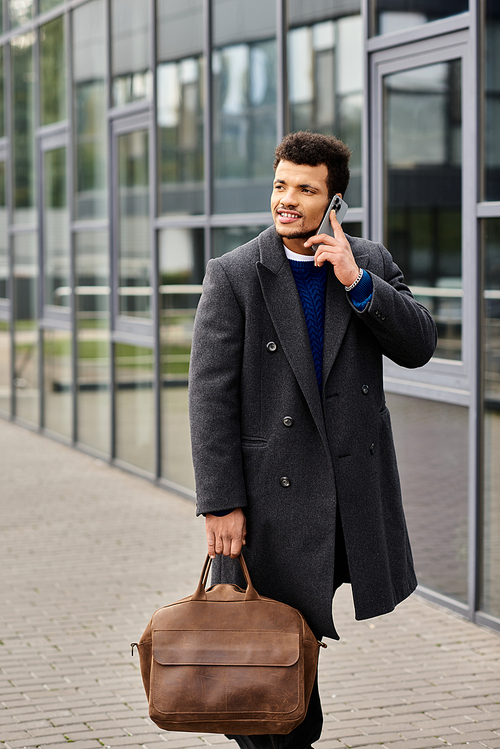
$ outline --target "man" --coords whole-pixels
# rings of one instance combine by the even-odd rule
[[[287,135],[276,150],[274,184],[271,205],[274,224],[249,243],[208,264],[203,293],[195,320],[190,379],[191,433],[197,492],[197,514],[205,514],[208,552],[215,559],[212,581],[243,584],[236,559],[243,547],[252,579],[259,594],[275,598],[301,610],[316,635],[338,639],[332,617],[333,592],[344,582],[351,582],[357,620],[388,613],[414,590],[416,581],[403,510],[389,415],[383,392],[382,355],[406,367],[421,367],[432,357],[436,343],[436,328],[428,311],[416,302],[387,250],[381,245],[345,235],[332,212],[333,237],[316,233],[333,194],[344,195],[349,179],[349,148],[331,136],[301,132]],[[234,737],[241,747],[307,749],[321,736],[322,714],[316,685],[305,721],[288,736]]]

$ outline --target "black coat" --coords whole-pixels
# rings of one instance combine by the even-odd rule
[[[434,353],[437,329],[428,311],[415,301],[386,248],[365,240],[348,237],[357,264],[372,274],[373,297],[363,312],[357,311],[329,264],[327,277],[323,363],[323,392],[319,393],[303,310],[281,239],[272,226],[247,244],[208,264],[204,287],[195,322],[190,373],[190,415],[198,514],[243,506],[247,519],[247,545],[244,553],[256,588],[260,594],[279,599],[300,609],[316,634],[337,638],[332,618],[332,606],[337,502],[341,515],[357,619],[364,619],[389,612],[415,589],[416,581],[403,509],[389,414],[383,391],[382,354],[405,367],[422,367]],[[237,579],[239,566],[227,559],[216,559],[215,579]]]

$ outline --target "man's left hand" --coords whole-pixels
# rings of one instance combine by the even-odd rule
[[[339,281],[345,286],[350,286],[356,279],[359,273],[359,268],[356,263],[349,243],[336,217],[335,211],[333,209],[330,214],[330,220],[335,236],[332,237],[326,234],[321,234],[311,237],[304,243],[304,247],[308,248],[315,244],[319,245],[315,255],[315,266],[322,266],[326,260],[331,263],[334,269],[335,274]]]

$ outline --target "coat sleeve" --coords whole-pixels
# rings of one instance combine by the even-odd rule
[[[385,355],[397,364],[409,368],[415,368],[425,365],[433,355],[437,344],[437,328],[429,311],[415,300],[410,290],[403,281],[403,274],[392,258],[390,254],[382,245],[378,245],[381,256],[383,270],[380,275],[370,272],[373,284],[373,295],[367,306],[361,311],[350,302],[352,308],[371,330],[382,347]]]
[[[201,299],[197,310],[194,327],[189,380],[189,405],[192,453],[195,474],[197,501],[197,515],[247,506],[244,480],[241,448],[239,395],[244,336],[244,317],[225,271],[218,260],[211,260],[208,264]]]

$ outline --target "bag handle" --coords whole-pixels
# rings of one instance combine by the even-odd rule
[[[207,555],[202,570],[199,582],[195,592],[190,599],[195,600],[203,601],[207,600],[206,591],[206,585],[212,560],[208,554]],[[251,580],[246,563],[242,554],[240,554],[238,558],[247,586],[245,596],[245,600],[260,600],[260,596],[255,589]]]

